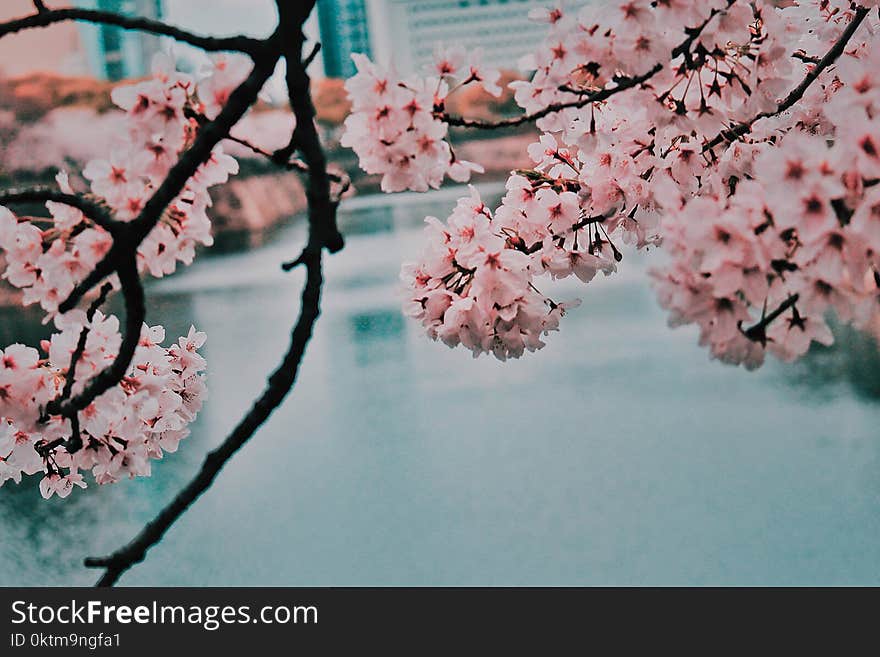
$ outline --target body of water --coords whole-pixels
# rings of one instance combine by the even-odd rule
[[[437,194],[354,199],[342,207],[349,247],[327,260],[324,308],[293,394],[155,549],[120,581],[129,585],[532,585],[879,584],[880,572],[880,373],[876,349],[869,340],[847,332],[842,345],[790,366],[772,362],[754,374],[709,361],[691,329],[669,330],[647,283],[644,258],[627,256],[618,275],[558,295],[584,297],[543,351],[505,364],[430,342],[400,313],[399,262],[418,248],[420,219],[426,214],[448,215],[456,193]],[[184,273],[150,286],[150,322],[166,324],[170,337],[185,333],[191,322],[207,333],[210,399],[181,450],[154,464],[154,477],[79,491],[66,500],[41,500],[35,483],[0,487],[0,569],[3,585],[85,585],[98,575],[80,566],[84,556],[106,554],[133,536],[197,470],[206,452],[220,442],[249,406],[282,355],[296,314],[303,273],[283,274],[278,264],[298,254],[304,235],[300,224],[284,231],[267,248],[202,259]],[[16,310],[3,311],[0,339],[34,343],[39,326]]]

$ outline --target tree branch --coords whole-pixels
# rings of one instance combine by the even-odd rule
[[[55,202],[75,208],[92,221],[112,234],[116,233],[123,224],[115,220],[110,210],[104,203],[89,195],[71,194],[47,187],[36,187],[27,189],[15,190],[15,189],[0,193],[0,205],[9,205],[23,203]]]
[[[760,321],[747,329],[741,329],[743,335],[751,341],[758,342],[765,344],[767,340],[766,329],[769,325],[789,309],[793,308],[799,299],[799,295],[795,294],[788,297],[774,310],[770,313],[763,316]]]
[[[320,313],[320,298],[322,283],[321,251],[312,252],[306,262],[307,276],[302,295],[302,305],[298,319],[292,331],[288,350],[279,366],[268,380],[267,386],[250,410],[219,447],[208,454],[199,472],[157,516],[147,524],[131,542],[108,556],[99,558],[86,558],[85,563],[86,567],[106,568],[96,585],[102,587],[113,586],[124,572],[145,558],[147,550],[157,543],[180,516],[206,491],[225,464],[253,435],[285,398],[294,385],[306,347],[311,337],[314,324]]]
[[[285,398],[294,385],[305,350],[320,312],[320,299],[323,282],[322,267],[322,247],[341,249],[341,236],[333,243],[336,204],[330,200],[326,161],[313,121],[314,111],[309,93],[308,78],[301,69],[302,25],[314,4],[314,0],[300,4],[291,0],[277,0],[280,18],[278,34],[283,39],[288,65],[288,78],[292,105],[297,115],[297,129],[292,140],[302,151],[309,169],[309,238],[301,260],[307,271],[298,319],[292,331],[288,350],[279,366],[269,378],[266,388],[249,411],[219,447],[208,454],[199,472],[157,516],[147,524],[131,542],[106,557],[85,559],[85,566],[106,569],[96,585],[113,586],[124,572],[144,559],[147,552],[210,485],[226,463],[253,435]],[[212,131],[204,144],[221,140],[237,120],[235,106],[246,96],[254,100],[261,84],[256,84],[262,75],[258,61],[251,76],[252,83],[240,86],[216,120],[202,129]],[[170,202],[181,189],[174,190],[178,180],[164,191],[166,180],[150,201],[158,206],[165,197]],[[181,159],[190,161],[178,174],[183,175],[195,161],[196,168],[202,161],[192,154],[202,136],[201,130],[196,143]],[[143,222],[136,235],[149,227],[150,212],[146,208],[136,222]],[[208,156],[213,145],[199,151]],[[180,188],[192,174],[191,170],[180,184]]]
[[[140,31],[173,38],[178,41],[187,43],[207,51],[236,51],[245,53],[255,57],[261,55],[265,48],[264,42],[247,36],[222,37],[222,38],[198,35],[160,21],[139,17],[130,17],[99,10],[69,8],[52,10],[40,7],[41,3],[37,4],[37,13],[21,18],[0,23],[0,38],[27,29],[47,27],[56,23],[68,21],[77,21],[116,26],[124,29]]]
[[[230,134],[225,137],[225,141],[230,141],[238,144],[246,148],[255,154],[264,157],[280,167],[290,171],[296,171],[301,173],[308,174],[309,170],[308,166],[300,160],[294,158],[283,161],[279,161],[275,153],[270,152],[259,146],[245,139],[234,136]],[[205,115],[195,111],[190,108],[186,108],[184,112],[186,117],[193,119],[200,125],[206,124],[211,120]],[[348,177],[330,172],[326,174],[332,182],[347,185],[348,181]]]
[[[65,400],[70,398],[75,380],[78,364],[84,354],[90,329],[86,324],[81,330],[77,344],[72,354],[69,366],[65,376],[65,384],[60,399]],[[71,455],[83,447],[80,433],[78,412],[74,411],[70,416],[71,428],[71,435],[64,443],[65,450]],[[89,307],[86,314],[86,319],[88,323],[92,322],[97,311],[106,300],[113,287],[110,283],[105,283],[102,287],[98,296]]]
[[[450,115],[444,112],[439,117],[450,126],[480,129],[493,129],[518,126],[536,121],[548,115],[567,109],[584,107],[592,103],[605,100],[616,94],[644,83],[663,69],[663,64],[657,63],[652,68],[642,75],[625,78],[619,81],[616,87],[607,87],[594,92],[587,93],[577,100],[555,103],[549,105],[533,113],[496,121],[487,121],[476,119],[470,119]]]
[[[835,43],[807,74],[803,80],[780,102],[774,110],[762,112],[751,119],[719,134],[703,146],[702,151],[704,153],[723,143],[731,142],[747,134],[758,120],[775,116],[793,107],[803,96],[812,83],[818,78],[821,73],[835,62],[844,51],[847,44],[869,13],[869,9],[859,6],[856,10],[853,19]]]
[[[126,318],[122,341],[119,352],[111,365],[100,372],[91,379],[81,393],[68,399],[63,396],[51,401],[47,406],[46,412],[51,415],[60,415],[70,418],[77,412],[86,408],[99,396],[119,383],[125,375],[132,360],[140,339],[141,331],[146,315],[144,292],[138,273],[135,254],[131,253],[127,259],[119,265],[117,270],[119,275],[126,308]]]
[[[314,249],[325,247],[332,253],[340,251],[344,245],[344,240],[338,229],[336,221],[336,208],[338,204],[331,198],[330,181],[327,171],[327,163],[315,122],[316,114],[310,92],[310,80],[306,68],[317,50],[303,59],[304,36],[302,26],[315,5],[315,1],[276,0],[279,16],[279,27],[287,33],[282,45],[287,66],[286,77],[290,106],[296,117],[296,124],[288,147],[281,149],[274,154],[276,161],[286,161],[295,150],[299,150],[308,168],[307,195],[309,203],[310,247]]]
[[[616,94],[644,83],[664,69],[664,63],[658,62],[650,69],[641,75],[617,79],[617,86],[590,92],[578,90],[562,85],[559,90],[578,95],[579,99],[565,102],[553,103],[535,112],[517,117],[495,121],[487,121],[463,118],[441,113],[440,118],[451,126],[479,129],[493,129],[518,126],[536,121],[550,114],[571,108],[581,108],[593,103],[603,101]],[[708,24],[721,10],[712,8],[707,18],[700,25],[690,28],[685,28],[686,38],[671,51],[671,60],[683,55],[689,63],[690,48]],[[731,6],[735,0],[727,0],[727,7]]]

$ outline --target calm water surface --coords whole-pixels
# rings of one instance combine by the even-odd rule
[[[645,262],[629,256],[620,275],[594,283],[543,352],[505,365],[429,342],[399,313],[399,261],[418,247],[420,220],[427,212],[445,216],[455,197],[445,194],[352,200],[343,216],[350,246],[328,261],[324,311],[292,397],[224,470],[213,487],[121,583],[135,585],[879,584],[880,576],[880,361],[870,341],[846,333],[839,348],[820,351],[796,366],[771,363],[755,374],[709,362],[691,330],[669,330],[644,277]],[[178,490],[249,406],[283,352],[296,314],[302,273],[283,275],[277,264],[298,253],[303,229],[294,226],[261,250],[203,259],[180,275],[151,286],[151,319],[178,336],[192,323],[209,333],[210,399],[181,451],[154,465],[153,478],[87,490],[64,501],[41,501],[35,484],[0,488],[0,571],[3,585],[91,584],[96,574],[81,567],[82,556],[106,553],[128,539]],[[18,311],[4,311],[0,323],[2,343],[36,339],[40,325]]]

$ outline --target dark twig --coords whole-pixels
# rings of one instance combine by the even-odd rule
[[[326,159],[315,124],[316,114],[310,91],[310,79],[306,70],[310,56],[303,59],[302,51],[305,41],[302,27],[315,4],[315,0],[296,2],[289,0],[276,0],[279,14],[279,25],[286,35],[282,45],[287,66],[286,79],[290,104],[297,120],[289,145],[275,153],[275,160],[286,161],[295,149],[300,152],[308,167],[307,196],[309,203],[310,247],[314,249],[325,247],[332,253],[340,251],[344,245],[344,240],[336,225],[336,208],[338,203],[332,199]]]
[[[798,50],[793,53],[792,57],[801,61],[805,63],[812,64],[817,64],[821,61],[819,57],[808,55],[804,50]]]
[[[112,234],[114,234],[122,224],[114,219],[109,209],[105,204],[93,197],[86,195],[64,193],[59,190],[46,187],[37,187],[29,189],[11,190],[0,193],[0,205],[10,205],[24,203],[56,202],[79,210],[88,218]]]
[[[0,37],[27,29],[46,27],[56,23],[68,21],[77,21],[111,25],[130,30],[135,30],[173,38],[178,41],[187,43],[207,51],[238,51],[254,56],[261,54],[264,49],[264,42],[250,37],[240,36],[218,38],[195,34],[159,21],[140,17],[129,17],[105,11],[71,8],[49,10],[38,6],[38,12],[29,16],[0,23]]]
[[[70,455],[82,448],[78,412],[73,412],[69,418],[71,425],[71,434],[66,441],[59,439],[48,444],[40,444],[34,447],[39,454],[45,458],[57,447],[62,445]],[[79,336],[77,344],[72,354],[69,366],[65,376],[65,384],[59,399],[64,400],[70,398],[75,379],[77,366],[85,351],[87,340],[90,330],[89,326],[83,326]],[[87,322],[91,322],[99,308],[106,300],[113,287],[110,283],[106,283],[101,289],[98,296],[89,307],[86,314]]]
[[[513,127],[536,121],[551,114],[570,108],[579,108],[606,100],[616,94],[645,83],[664,68],[664,64],[659,62],[642,74],[630,77],[622,77],[615,80],[616,86],[603,88],[595,91],[579,90],[563,85],[558,89],[581,97],[576,100],[554,103],[532,113],[496,121],[486,121],[475,119],[468,119],[442,113],[438,114],[442,120],[451,126],[488,130],[507,127]],[[681,56],[690,58],[690,48],[708,24],[721,11],[713,8],[707,17],[700,25],[685,29],[686,38],[671,51],[671,60]],[[727,0],[729,7],[735,0]]]
[[[616,94],[632,88],[644,83],[663,69],[663,64],[657,63],[644,74],[619,80],[616,86],[604,88],[584,95],[577,100],[554,103],[532,113],[495,121],[486,121],[478,119],[469,119],[450,115],[445,113],[441,113],[442,120],[451,126],[479,129],[493,129],[518,126],[536,121],[546,116],[566,109],[584,107],[592,103],[603,101]]]
[[[236,453],[268,418],[289,393],[297,377],[299,366],[312,333],[313,326],[320,313],[320,298],[322,283],[321,250],[311,254],[307,264],[307,278],[302,294],[302,304],[299,317],[293,329],[288,350],[280,365],[270,377],[266,388],[247,414],[218,448],[208,454],[199,472],[155,518],[145,525],[138,535],[125,546],[106,557],[85,559],[85,566],[106,569],[97,583],[100,587],[113,586],[124,572],[145,558],[147,550],[158,542],[169,528],[208,488],[229,459]]]
[[[229,459],[259,428],[282,402],[294,385],[305,350],[320,312],[320,300],[322,285],[322,246],[328,245],[327,236],[335,232],[335,203],[330,200],[329,187],[322,147],[314,130],[313,115],[298,113],[312,107],[307,80],[301,60],[302,26],[315,1],[300,4],[292,0],[277,0],[280,14],[280,30],[287,45],[285,55],[288,59],[288,80],[295,81],[290,94],[301,93],[294,106],[299,126],[307,124],[312,128],[293,133],[294,139],[306,158],[309,168],[310,187],[309,196],[309,239],[301,260],[307,271],[299,316],[292,331],[289,348],[280,365],[270,377],[263,393],[245,416],[219,447],[208,454],[198,474],[154,519],[150,521],[132,541],[107,557],[85,559],[85,566],[106,569],[96,585],[113,586],[124,572],[144,559],[147,552],[210,485]],[[290,43],[299,45],[295,58]],[[326,182],[326,186],[315,185],[322,179]],[[300,86],[305,78],[305,87]]]
[[[773,117],[793,107],[803,96],[812,83],[816,80],[823,71],[834,63],[844,51],[847,44],[866,17],[869,10],[863,7],[858,7],[852,20],[835,43],[807,74],[801,82],[772,110],[759,113],[751,119],[719,134],[703,146],[702,151],[706,152],[721,144],[734,141],[748,133],[751,129],[754,123],[761,119]]]
[[[230,134],[225,137],[225,140],[236,143],[246,148],[255,154],[268,159],[277,165],[289,171],[295,171],[307,174],[309,170],[308,166],[300,160],[293,158],[283,162],[278,162],[274,153],[270,152],[246,139],[240,138]],[[205,115],[188,108],[184,110],[186,116],[194,120],[200,125],[206,124],[211,120]],[[330,172],[328,172],[328,178],[333,182],[341,184],[345,184],[347,177]]]
[[[75,412],[85,409],[99,396],[120,382],[125,375],[131,362],[140,339],[141,331],[146,314],[143,288],[139,279],[135,256],[133,252],[119,265],[118,272],[126,309],[126,319],[121,346],[119,352],[111,365],[94,376],[86,385],[82,392],[68,399],[58,398],[49,403],[46,410],[48,414],[72,417]]]
[[[42,0],[33,0],[34,7],[39,13],[43,13],[49,11]]]
[[[64,387],[60,399],[65,400],[70,398],[75,379],[76,371],[78,364],[84,353],[88,336],[90,331],[89,326],[84,326],[81,331],[66,374]],[[98,296],[92,303],[88,309],[86,315],[87,322],[92,322],[98,309],[103,305],[113,288],[112,284],[108,282],[103,285]]]
[[[766,332],[766,328],[779,317],[788,310],[794,307],[800,297],[797,293],[788,297],[774,310],[768,314],[762,316],[761,320],[752,326],[746,329],[740,329],[747,339],[765,344],[767,339]]]

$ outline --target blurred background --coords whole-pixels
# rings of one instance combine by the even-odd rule
[[[399,267],[419,249],[422,220],[429,214],[445,217],[465,188],[448,187],[428,194],[379,195],[376,180],[358,173],[353,155],[337,145],[347,106],[340,79],[352,74],[350,53],[363,52],[412,72],[429,62],[434,41],[484,47],[485,61],[508,70],[539,41],[543,29],[524,18],[541,0],[320,0],[308,34],[324,46],[312,70],[320,126],[334,164],[353,175],[358,193],[342,204],[340,222],[349,246],[328,260],[324,310],[292,396],[140,565],[124,576],[123,585],[279,585],[880,584],[880,359],[874,338],[839,328],[835,347],[816,349],[794,366],[771,362],[754,374],[709,361],[692,329],[669,330],[644,273],[660,255],[626,253],[618,274],[583,288],[563,282],[553,296],[584,298],[542,352],[505,364],[432,343],[400,311]],[[300,181],[238,151],[243,173],[216,192],[213,218],[219,244],[174,277],[149,283],[149,323],[166,325],[169,336],[184,334],[191,323],[208,333],[209,400],[180,451],[154,463],[154,476],[43,501],[34,482],[0,488],[0,585],[86,585],[96,577],[81,566],[83,556],[107,553],[133,536],[183,485],[249,406],[282,354],[298,309],[302,273],[282,274],[278,263],[297,255],[305,236]],[[204,62],[199,53],[149,36],[71,22],[0,39],[0,186],[50,181],[60,166],[76,173],[89,158],[105,155],[118,119],[108,93],[119,80],[145,76],[155,52],[171,49],[181,69],[196,71]],[[266,35],[273,27],[271,0],[94,0],[76,4],[159,18],[205,33]],[[453,134],[457,154],[488,166],[477,185],[487,202],[497,202],[507,170],[526,164],[525,147],[535,136],[528,130],[491,135]],[[234,131],[270,149],[286,143],[291,125],[280,88],[270,83],[265,100]],[[13,290],[0,287],[0,344],[35,343],[49,333],[39,312],[20,309]],[[509,93],[497,100],[473,91],[458,99],[455,111],[487,118],[515,113]],[[30,1],[3,0],[0,21],[32,12]]]

